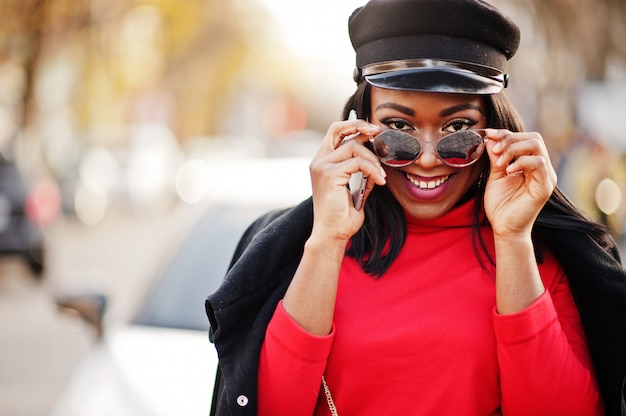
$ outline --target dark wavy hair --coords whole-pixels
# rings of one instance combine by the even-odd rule
[[[353,237],[347,254],[358,262],[366,273],[375,276],[382,276],[397,257],[406,239],[407,227],[404,211],[386,186],[376,186],[370,194],[364,207],[365,217],[363,226]],[[541,261],[541,254],[544,249],[549,249],[549,230],[564,229],[581,232],[589,235],[604,248],[615,249],[615,242],[605,226],[592,220],[568,200],[561,190],[557,187],[541,211],[534,224],[532,237],[536,250],[538,261]],[[504,93],[485,96],[487,127],[507,129],[516,132],[523,131],[524,127],[520,117]],[[475,196],[473,229],[474,249],[477,255],[481,250],[494,266],[494,260],[490,258],[479,231],[486,181],[479,180],[466,196],[464,201]],[[368,119],[371,111],[370,102],[370,86],[365,82],[361,82],[353,96],[348,99],[343,112],[343,118],[347,120],[350,110],[355,109],[359,118]],[[489,173],[489,164],[480,176],[486,178]]]

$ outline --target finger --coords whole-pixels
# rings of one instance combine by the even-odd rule
[[[502,152],[497,152],[493,149],[498,145],[499,142],[491,139],[491,136],[486,145],[486,149],[488,156],[490,164],[490,175],[494,177],[506,176],[507,174],[505,170],[507,165],[502,165],[498,163],[502,156]]]
[[[539,155],[549,160],[549,156],[544,142],[540,135],[535,133],[516,133],[507,135],[495,143],[491,148],[492,153],[497,156],[495,163],[496,167],[501,168],[505,168],[519,158],[525,156]]]
[[[512,132],[505,130],[492,130],[496,133],[492,134],[491,132],[487,134],[487,138],[496,142],[493,147],[494,153],[503,153],[512,148],[527,145],[531,145],[539,149],[545,149],[545,144],[540,134],[535,132]]]
[[[337,186],[343,186],[347,185],[351,175],[360,172],[369,177],[372,184],[384,185],[386,174],[377,157],[363,145],[355,144],[351,149],[347,147],[339,149],[330,154],[323,157],[318,157],[313,159],[309,167],[312,177],[327,183],[333,183]]]
[[[352,141],[357,141],[361,144],[366,142],[376,133],[380,130],[380,126],[373,125],[363,120],[356,120],[352,121],[347,121],[334,123],[335,128],[332,139],[332,144],[335,149]]]
[[[532,156],[523,156],[515,160],[514,162],[507,166],[506,171],[508,175],[521,173],[537,180],[537,181],[550,187],[555,186],[557,180],[556,173],[550,162],[545,157],[538,155]]]
[[[380,129],[376,126],[373,126],[363,120],[354,120],[350,121],[341,121],[332,123],[327,132],[321,145],[313,159],[313,162],[324,159],[334,152],[340,145],[345,138],[351,135],[354,135],[351,140],[346,140],[345,143],[347,144],[354,141],[360,144],[364,143],[370,138],[367,134]],[[344,158],[352,156],[350,152],[346,153],[342,153]],[[339,159],[333,159],[336,161]]]
[[[377,184],[384,184],[384,180],[386,173],[383,168],[378,157],[369,149],[363,145],[363,141],[367,141],[368,138],[362,139],[362,134],[361,137],[352,139],[324,157],[325,160],[330,163],[341,163],[348,160],[355,159],[352,163],[344,164],[345,173],[352,174],[360,171],[372,176]]]
[[[379,160],[375,157],[371,157],[372,153],[364,147],[360,146],[368,153],[367,157],[358,156],[349,158],[338,164],[339,169],[349,176],[360,171],[371,180],[369,181],[372,185],[377,184],[383,186],[386,182],[386,173],[380,164]]]

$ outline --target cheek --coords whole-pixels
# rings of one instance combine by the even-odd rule
[[[457,175],[459,179],[461,189],[459,190],[464,196],[471,188],[475,187],[479,180],[480,180],[481,174],[484,170],[485,164],[481,162],[479,162],[474,165],[470,167],[460,170]]]
[[[385,171],[387,175],[386,179],[387,185],[386,185],[392,192],[397,198],[397,190],[403,189],[405,180],[402,172],[396,169],[388,167],[383,165]]]
[[[488,174],[487,169],[488,163],[488,159],[484,156],[474,165],[468,168],[470,171],[470,180],[472,184],[476,184],[479,180],[486,181]],[[480,177],[484,176],[484,178]]]

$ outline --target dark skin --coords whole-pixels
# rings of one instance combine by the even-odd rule
[[[486,163],[491,165],[484,200],[485,211],[493,229],[496,253],[496,306],[499,313],[504,314],[519,312],[534,302],[545,290],[538,271],[531,239],[531,230],[535,219],[556,186],[556,176],[540,134],[490,129],[487,136],[486,153],[479,162],[467,168],[453,168],[443,163],[437,156],[432,145],[427,144],[414,164],[399,169],[382,166],[376,155],[362,145],[383,128],[409,130],[428,141],[433,141],[452,131],[486,127],[483,101],[480,95],[432,93],[391,90],[372,87],[370,123],[362,120],[336,122],[331,125],[319,150],[310,165],[313,192],[314,222],[312,233],[306,244],[302,260],[283,300],[283,306],[288,314],[306,330],[315,335],[326,335],[331,331],[341,264],[350,238],[360,229],[364,219],[363,211],[354,208],[350,194],[346,187],[351,174],[361,170],[369,178],[366,197],[375,185],[386,186],[409,215],[418,219],[432,219],[440,217],[453,208],[476,182]],[[348,142],[340,146],[342,138],[359,133]]]

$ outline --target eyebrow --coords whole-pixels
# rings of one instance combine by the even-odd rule
[[[399,111],[405,114],[410,116],[414,116],[416,111],[409,107],[404,106],[396,103],[388,102],[387,103],[383,103],[379,104],[376,108],[376,111],[381,110],[379,109],[390,108]]]
[[[484,116],[484,111],[482,107],[478,105],[469,103],[464,103],[445,109],[440,112],[440,117],[444,117],[449,116],[458,112],[466,110],[476,110]]]
[[[469,103],[465,103],[457,105],[445,109],[440,112],[440,117],[444,117],[449,116],[458,112],[470,109],[475,110],[479,112],[484,116],[484,111],[482,107],[478,105]],[[376,111],[386,108],[390,108],[401,112],[405,114],[413,117],[416,113],[412,108],[401,105],[396,103],[389,102],[379,104],[376,108]]]

